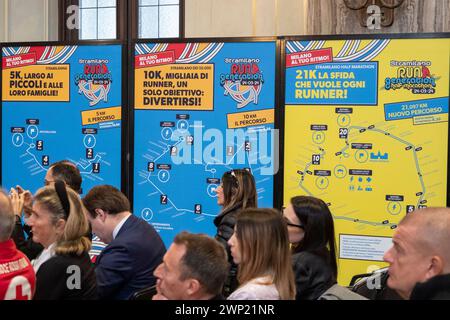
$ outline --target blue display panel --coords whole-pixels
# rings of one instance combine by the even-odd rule
[[[95,185],[110,184],[120,188],[121,184],[122,76],[122,45],[82,45],[78,46],[50,46],[4,47],[2,53],[2,183],[4,189],[19,185],[34,192],[43,185],[45,175],[52,163],[62,160],[69,160],[76,164],[82,174],[83,182],[82,188],[84,194]]]
[[[217,204],[216,189],[220,184],[223,173],[231,169],[246,168],[252,171],[256,182],[259,207],[273,207],[273,175],[277,170],[277,157],[274,153],[277,137],[274,127],[276,64],[276,42],[240,42],[234,43],[157,43],[135,44],[134,161],[134,213],[151,223],[160,233],[166,245],[170,244],[176,234],[184,230],[214,235],[216,231],[213,220],[222,208]]]

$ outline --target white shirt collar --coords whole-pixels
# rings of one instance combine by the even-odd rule
[[[114,229],[113,232],[113,240],[114,240],[119,232],[123,225],[131,215],[130,213],[129,215],[128,215],[120,221]]]
[[[36,259],[31,262],[33,266],[35,273],[37,273],[41,265],[43,264],[55,255],[54,248],[56,244],[57,243],[52,243],[48,248],[44,249],[41,253]]]

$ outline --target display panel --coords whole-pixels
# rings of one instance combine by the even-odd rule
[[[68,160],[76,164],[82,175],[83,180],[82,189],[84,194],[95,185],[108,184],[121,188],[122,112],[122,45],[66,45],[45,46],[2,47],[2,186],[7,189],[19,185],[34,192],[43,185],[45,175],[52,163],[62,160]]]
[[[212,221],[222,208],[217,204],[216,189],[220,184],[223,173],[232,169],[245,168],[251,171],[255,177],[258,195],[258,205],[262,207],[273,207],[273,175],[276,171],[273,148],[275,144],[274,120],[277,47],[275,42],[205,42],[201,43],[144,43],[135,45],[134,140],[134,213],[151,223],[160,233],[166,245],[170,244],[176,234],[183,230],[214,235],[216,230]]]
[[[384,267],[383,254],[391,245],[391,237],[401,218],[413,210],[429,206],[446,206],[447,184],[449,78],[450,40],[443,39],[368,39],[300,41],[285,41],[285,88],[284,203],[288,204],[291,197],[298,195],[310,195],[323,199],[329,206],[334,218],[339,258],[339,282],[347,286],[353,275],[370,272],[379,267]]]

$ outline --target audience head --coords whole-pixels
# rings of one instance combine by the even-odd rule
[[[217,196],[217,203],[222,206],[224,211],[239,204],[241,208],[250,208],[257,207],[257,197],[256,186],[254,178],[250,171],[246,169],[235,169],[224,173],[222,177],[221,184],[216,190]]]
[[[407,215],[399,224],[393,236],[393,246],[384,254],[384,260],[390,264],[389,271],[388,286],[398,292],[403,298],[408,299],[415,285],[419,282],[424,282],[438,275],[450,273],[450,208],[425,208],[413,212]]]
[[[293,272],[291,264],[291,256],[289,250],[289,241],[286,222],[281,214],[277,211],[273,209],[260,209],[250,208],[241,211],[237,215],[237,219],[234,233],[228,242],[234,262],[238,265],[238,281],[242,285],[257,277],[273,276],[273,282],[277,288],[281,299],[293,299],[295,295],[295,289]]]
[[[197,300],[210,299],[220,294],[224,283],[227,277],[229,268],[227,258],[227,254],[223,246],[216,240],[205,235],[182,232],[175,237],[174,241],[164,256],[163,261],[153,273],[158,278],[157,283],[157,290],[159,295],[170,300]]]
[[[78,193],[81,193],[81,189],[82,179],[80,172],[76,165],[67,160],[63,160],[52,164],[46,174],[44,182],[46,186],[52,185],[56,180],[60,180],[64,182],[69,187]]]
[[[92,227],[92,231],[105,243],[110,243],[113,239],[113,230],[117,225],[125,216],[130,214],[130,204],[128,199],[121,191],[114,187],[109,185],[101,185],[91,189],[83,199],[84,206],[87,210],[87,217]]]
[[[67,188],[64,182],[60,181],[56,181],[53,186],[44,187],[38,190],[34,196],[34,200],[31,215],[28,219],[27,223],[31,227],[33,234],[33,241],[40,243],[46,248],[55,243],[55,252],[58,254],[73,254],[80,255],[84,252],[88,252],[90,248],[90,241],[85,236],[88,231],[88,223],[81,200],[78,194],[70,188]]]
[[[291,199],[291,203],[285,208],[283,213],[288,226],[289,238],[293,248],[294,253],[305,251],[317,254],[324,257],[332,269],[335,277],[337,277],[337,265],[335,239],[334,224],[332,215],[326,203],[320,199],[309,196],[296,196]]]
[[[14,227],[15,221],[15,217],[10,199],[3,190],[0,190],[0,243],[5,242],[10,239]]]

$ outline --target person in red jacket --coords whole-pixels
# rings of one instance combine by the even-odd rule
[[[15,218],[11,201],[7,195],[2,191],[0,191],[0,300],[31,300],[35,291],[35,286],[36,278],[34,270],[30,262],[26,256],[16,248],[15,244],[11,237],[15,222]]]

